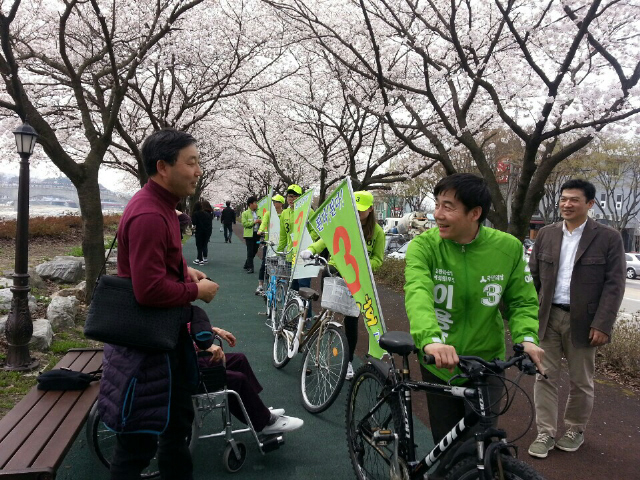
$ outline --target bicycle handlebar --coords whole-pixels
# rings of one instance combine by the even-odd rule
[[[534,375],[538,372],[536,366],[530,358],[528,354],[524,353],[524,347],[520,344],[513,345],[515,355],[505,361],[498,360],[488,361],[480,357],[474,356],[459,356],[459,366],[463,373],[463,377],[469,378],[474,377],[489,371],[496,374],[501,373],[515,364],[519,370],[528,375]],[[423,354],[423,362],[428,365],[432,365],[436,364],[434,355]]]

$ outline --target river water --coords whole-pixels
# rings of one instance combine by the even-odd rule
[[[79,208],[45,205],[29,205],[29,217],[63,216],[64,215],[80,215],[80,211]],[[15,220],[17,216],[16,206],[0,205],[0,221],[7,220]],[[103,209],[103,213],[122,213],[122,210],[114,209]]]

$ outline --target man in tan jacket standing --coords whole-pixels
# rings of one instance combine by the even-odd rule
[[[588,218],[588,212],[595,202],[595,187],[585,180],[573,179],[562,185],[559,203],[560,212],[564,221],[541,228],[528,263],[539,298],[539,330],[540,346],[546,352],[542,364],[549,378],[537,375],[534,392],[538,436],[528,449],[530,456],[545,458],[554,447],[570,452],[576,451],[584,441],[584,432],[593,408],[595,357],[596,347],[609,343],[613,326],[625,291],[625,266],[623,242],[619,232]],[[558,410],[558,383],[563,355],[567,359],[570,379],[570,391],[564,415],[565,434],[556,442]]]

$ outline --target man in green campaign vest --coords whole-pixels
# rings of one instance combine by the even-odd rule
[[[298,199],[302,194],[302,189],[299,185],[293,184],[287,188],[287,202],[289,207],[283,211],[280,217],[280,236],[277,250],[281,252],[286,250],[288,253],[287,260],[294,262],[298,252],[297,246],[302,236],[302,232],[305,227],[309,228],[306,221],[306,213],[305,206],[310,211],[309,205],[311,201],[313,192],[311,190],[305,193],[305,201],[298,203]],[[301,287],[310,287],[311,283],[311,277],[306,278],[292,278],[290,288],[297,290]],[[318,238],[317,234],[310,229],[309,232],[314,240]],[[308,316],[311,316],[312,312],[311,303],[309,303]]]

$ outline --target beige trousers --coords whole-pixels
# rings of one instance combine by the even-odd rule
[[[564,414],[565,428],[581,432],[585,430],[593,408],[594,394],[595,347],[577,348],[572,345],[570,331],[570,314],[552,305],[544,340],[539,344],[544,351],[543,366],[549,379],[537,375],[534,387],[534,400],[536,412],[536,421],[538,433],[546,433],[555,438],[557,431],[558,407],[558,384],[561,368],[561,361],[563,356],[567,359],[569,372],[570,390]]]

